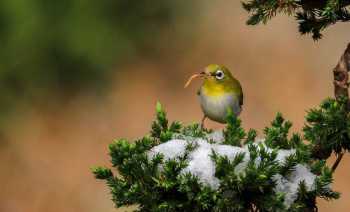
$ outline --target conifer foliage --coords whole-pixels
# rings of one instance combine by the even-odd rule
[[[311,33],[314,40],[321,39],[322,35],[321,32],[329,26],[338,22],[346,22],[350,21],[350,14],[347,7],[350,5],[350,0],[247,0],[242,3],[244,9],[248,11],[251,15],[247,22],[250,25],[255,25],[261,23],[265,23],[278,13],[284,13],[289,15],[293,15],[299,24],[299,31],[303,34]]]
[[[306,122],[304,130],[304,137],[310,142],[304,142],[299,134],[289,135],[289,130],[292,124],[279,114],[264,131],[264,139],[257,139],[255,130],[246,131],[241,127],[239,119],[231,115],[227,118],[228,124],[222,133],[200,128],[198,124],[184,126],[178,122],[169,123],[164,110],[158,102],[157,106],[156,119],[152,125],[150,134],[133,142],[122,139],[114,141],[109,147],[112,166],[115,170],[104,167],[97,167],[92,170],[97,179],[105,181],[110,189],[113,201],[117,207],[137,205],[139,211],[282,211],[311,211],[316,210],[316,196],[329,200],[338,198],[340,194],[331,190],[332,176],[332,170],[326,166],[325,160],[321,160],[313,152],[315,146],[321,145],[327,151],[336,152],[349,150],[349,143],[350,123],[344,113],[344,102],[332,99],[328,99],[318,108],[310,110],[306,116]],[[201,161],[205,164],[202,168]]]

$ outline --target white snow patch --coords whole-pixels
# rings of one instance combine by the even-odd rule
[[[223,156],[227,156],[229,160],[233,160],[237,154],[244,153],[244,158],[242,162],[235,167],[235,172],[238,173],[242,172],[245,169],[248,162],[250,160],[249,151],[246,149],[234,146],[228,145],[213,145],[213,150],[219,155]]]
[[[304,165],[300,164],[297,164],[295,167],[295,171],[292,172],[291,177],[292,181],[295,182],[300,183],[298,182],[304,181],[306,186],[309,191],[315,189],[315,180],[316,176]]]
[[[222,156],[227,156],[228,160],[233,160],[236,155],[240,153],[245,153],[243,161],[236,167],[235,172],[239,173],[245,170],[247,164],[250,159],[249,151],[247,146],[238,147],[220,144],[223,140],[223,136],[222,131],[216,131],[206,136],[206,139],[178,135],[177,138],[181,137],[183,139],[173,139],[167,142],[154,147],[148,152],[148,157],[153,157],[155,154],[160,153],[164,155],[165,159],[175,159],[184,155],[186,151],[186,146],[191,143],[195,143],[197,147],[193,151],[189,153],[188,166],[182,170],[182,174],[189,173],[198,177],[199,181],[204,184],[209,186],[214,189],[218,189],[220,185],[220,181],[215,176],[215,163],[211,157],[213,151]],[[287,208],[296,200],[298,193],[298,188],[301,181],[304,181],[307,188],[310,191],[315,189],[315,181],[316,177],[307,166],[299,164],[294,167],[294,170],[286,178],[278,174],[272,177],[276,184],[275,191],[285,193],[285,199],[284,203]],[[282,149],[277,151],[277,156],[276,160],[283,163],[288,156],[295,153],[295,149],[288,150]],[[268,148],[264,145],[263,145],[267,152],[272,152],[272,149]],[[258,143],[263,142],[264,139],[260,139]],[[260,159],[258,157],[256,163],[259,163]],[[214,144],[208,143],[214,140]],[[259,150],[260,147],[257,145]]]
[[[154,147],[148,152],[148,157],[150,158],[154,157],[157,153],[160,153],[164,155],[164,159],[166,160],[173,159],[183,156],[185,154],[185,150],[188,143],[186,140],[175,139],[167,142]]]
[[[224,140],[224,135],[222,130],[219,130],[215,131],[211,133],[206,136],[207,140],[210,141],[210,140],[216,143],[222,143]]]
[[[286,158],[290,156],[291,155],[296,153],[295,149],[291,149],[289,150],[285,149],[281,149],[276,153],[278,153],[276,159],[278,161],[284,163]]]
[[[298,195],[298,191],[299,185],[304,180],[307,190],[310,191],[315,189],[315,181],[316,177],[306,166],[299,164],[297,164],[294,171],[292,172],[288,178],[288,179],[278,174],[273,177],[276,183],[275,191],[277,192],[281,192],[285,193],[285,198],[284,203],[287,208],[289,208],[293,202],[297,199]]]
[[[203,140],[199,140],[197,141],[199,145],[191,154],[190,153],[188,166],[181,172],[185,173],[189,173],[188,172],[195,176],[197,176],[200,181],[201,182],[215,189],[219,188],[219,180],[214,176],[215,174],[215,164],[212,160],[210,156],[212,153],[211,144],[210,144]]]

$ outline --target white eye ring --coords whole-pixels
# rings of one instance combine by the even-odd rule
[[[224,77],[224,72],[221,70],[217,70],[215,74],[215,76],[218,80],[222,80]]]

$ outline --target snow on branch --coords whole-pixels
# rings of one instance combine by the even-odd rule
[[[310,134],[318,138],[324,136],[332,140],[331,135],[324,134],[316,135],[320,132],[318,125],[327,127],[326,131],[338,130],[339,126],[332,124],[331,114],[341,115],[343,108],[343,104],[333,104],[335,100],[330,99],[324,102],[319,109],[314,109],[309,114],[309,119],[305,132],[309,137],[309,143],[303,143],[301,135],[297,134],[288,135],[292,122],[285,121],[282,115],[278,114],[269,127],[264,129],[264,139],[257,139],[255,130],[245,131],[240,124],[240,120],[233,116],[228,117],[227,127],[222,131],[214,131],[207,129],[202,129],[198,123],[186,126],[178,122],[171,123],[167,120],[165,111],[159,103],[157,107],[157,119],[153,122],[150,134],[133,142],[122,139],[116,141],[109,146],[112,165],[117,170],[116,175],[110,168],[100,167],[93,169],[96,178],[105,180],[110,188],[113,200],[117,207],[132,205],[138,205],[138,211],[301,211],[312,211],[317,208],[316,197],[324,198],[328,200],[338,198],[339,194],[331,189],[332,179],[332,170],[326,166],[325,160],[320,160],[311,153],[314,148],[314,138]],[[316,118],[326,114],[331,120],[320,120]],[[327,150],[336,151],[337,146],[329,146]],[[340,143],[341,148],[347,148],[345,144]],[[236,142],[231,142],[233,137]]]

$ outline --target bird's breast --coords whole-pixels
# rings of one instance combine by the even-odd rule
[[[215,95],[211,95],[202,88],[199,93],[199,98],[201,107],[205,115],[209,118],[213,120],[221,123],[225,123],[228,111],[231,110],[235,115],[239,115],[240,111],[241,113],[241,108],[237,97],[234,93],[224,92],[220,93],[222,94],[215,93]]]

